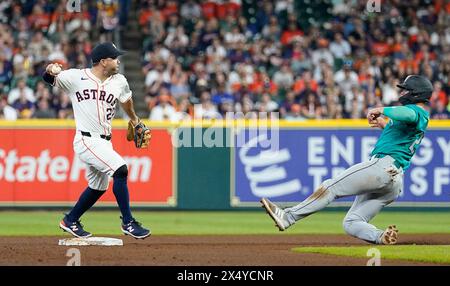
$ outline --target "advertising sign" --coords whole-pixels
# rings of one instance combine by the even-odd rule
[[[81,193],[87,186],[87,182],[85,178],[85,164],[79,160],[73,151],[72,143],[75,130],[71,129],[0,129],[0,205],[70,205],[77,201]],[[174,160],[170,134],[164,129],[152,129],[153,136],[149,148],[137,150],[132,143],[126,141],[126,130],[118,129],[113,132],[112,140],[114,149],[126,160],[129,169],[128,186],[132,205],[163,205],[172,206],[176,204],[173,182],[173,168]],[[108,190],[99,202],[99,205],[115,205],[115,200],[112,190],[112,182],[110,182]]]
[[[340,129],[336,130],[316,129],[282,129],[277,132],[259,132],[247,128],[236,135],[236,142],[245,142],[237,145],[234,154],[234,193],[232,193],[232,204],[238,206],[254,205],[263,197],[267,197],[276,202],[297,203],[308,197],[325,180],[335,176],[349,167],[357,163],[367,161],[381,131],[364,129]],[[404,173],[404,189],[397,201],[411,203],[450,203],[450,131],[432,129],[427,131],[426,135],[413,159],[410,168]],[[337,200],[342,202],[354,200],[352,198]]]

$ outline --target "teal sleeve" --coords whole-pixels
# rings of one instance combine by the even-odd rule
[[[395,120],[406,122],[415,122],[417,118],[417,116],[416,112],[412,109],[405,106],[397,106],[395,107],[384,107],[384,109],[383,114],[392,119]]]

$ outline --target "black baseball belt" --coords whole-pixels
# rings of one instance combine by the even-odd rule
[[[105,140],[110,141],[111,139],[111,135],[106,135],[100,134],[100,136],[99,134],[100,138],[105,139]],[[88,137],[92,137],[92,136],[90,132],[80,131],[82,135]]]

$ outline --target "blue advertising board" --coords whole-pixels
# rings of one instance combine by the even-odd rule
[[[321,182],[337,175],[344,170],[357,163],[369,160],[371,152],[381,131],[366,129],[296,129],[260,130],[247,128],[240,131],[236,134],[232,166],[233,186],[231,204],[235,206],[252,206],[259,202],[261,197],[267,197],[276,202],[287,203],[298,203],[311,195]],[[450,206],[450,130],[429,129],[419,148],[414,156],[410,168],[404,173],[404,188],[400,196],[397,200],[397,205],[409,205],[425,204]],[[348,204],[354,197],[336,200]]]

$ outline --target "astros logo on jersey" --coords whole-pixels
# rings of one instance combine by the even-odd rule
[[[119,99],[115,98],[113,94],[108,94],[108,96],[106,96],[106,91],[102,90],[98,91],[99,90],[95,89],[85,89],[81,92],[77,91],[75,94],[78,102],[80,102],[84,100],[92,99],[93,100],[97,100],[97,96],[100,91],[100,95],[98,96],[98,100],[101,101],[105,101],[113,106],[115,106],[118,100]]]

